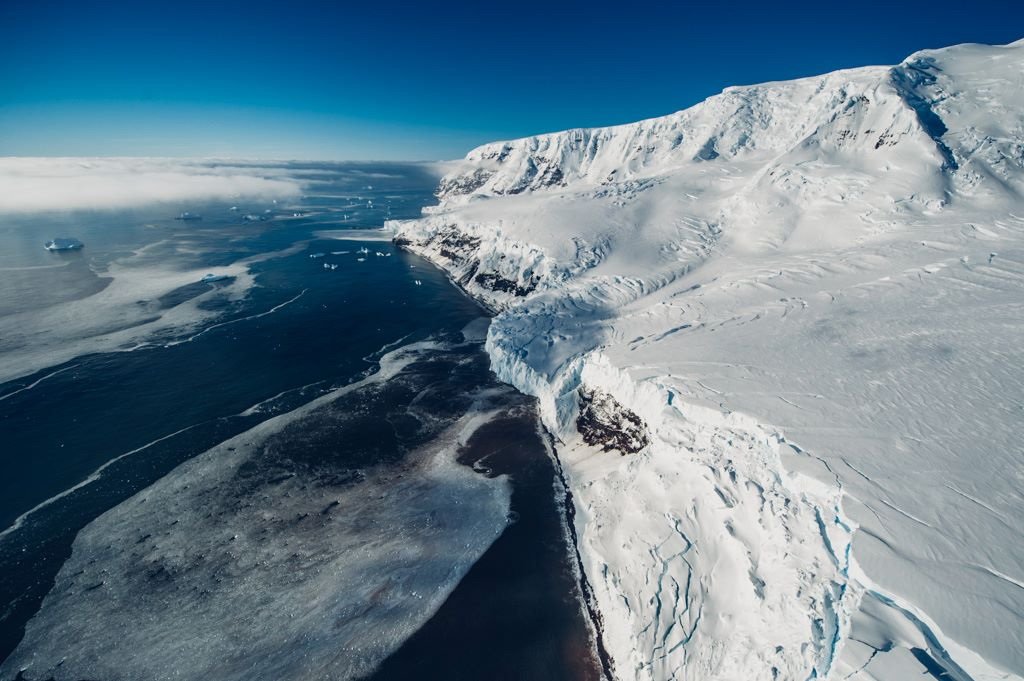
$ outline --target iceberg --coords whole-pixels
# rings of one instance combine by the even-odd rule
[[[51,251],[66,251],[79,250],[83,248],[84,244],[76,238],[55,238],[52,240],[47,242],[44,246],[45,249]]]
[[[200,280],[201,283],[212,283],[227,280],[231,278],[229,275],[219,275],[210,273],[203,276]]]

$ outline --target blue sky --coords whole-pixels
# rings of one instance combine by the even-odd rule
[[[429,159],[458,157],[481,142],[567,128],[622,123],[682,109],[729,86],[810,75],[845,67],[898,62],[914,50],[963,42],[1005,43],[1024,37],[1024,2],[990,0],[913,2],[675,3],[639,2],[417,2],[217,2],[4,0],[0,5],[0,155],[134,155],[341,159]]]

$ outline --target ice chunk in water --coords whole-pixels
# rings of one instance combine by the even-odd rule
[[[79,250],[85,245],[77,239],[64,237],[66,238],[55,238],[52,240],[47,242],[44,247],[48,250],[53,251],[60,251]]]

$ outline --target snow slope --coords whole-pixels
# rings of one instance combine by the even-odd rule
[[[397,242],[438,262],[464,288],[499,311],[487,346],[498,375],[539,398],[572,488],[581,553],[602,616],[604,641],[620,679],[908,679],[927,672],[955,679],[1020,679],[1024,674],[1023,446],[1017,431],[1024,422],[1024,66],[1024,40],[1005,46],[966,45],[916,53],[898,66],[860,68],[794,81],[733,88],[682,112],[629,125],[549,134],[479,147],[441,181],[438,205],[416,221],[394,223]]]

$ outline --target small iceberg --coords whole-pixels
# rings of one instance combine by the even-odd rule
[[[367,255],[369,253],[368,248],[364,247],[361,248],[357,250],[357,252],[363,255]]]
[[[238,206],[233,206],[229,208],[229,211],[236,212],[240,211]]]
[[[193,214],[189,212],[183,212],[174,219],[178,220],[187,221],[202,220],[202,216],[197,214]]]
[[[310,254],[310,256],[309,257],[313,259],[320,258],[325,256],[325,253],[321,252],[317,252],[317,253]]]
[[[220,275],[209,273],[202,277],[200,280],[201,283],[212,283],[227,280],[231,278],[229,275]]]
[[[55,238],[52,240],[45,243],[44,248],[49,251],[65,251],[80,250],[84,245],[82,242],[74,238]]]
[[[253,214],[247,214],[243,216],[243,222],[249,223],[250,222],[262,222],[270,219],[263,215]]]
[[[414,280],[414,282],[415,285],[420,286],[422,285],[422,281],[418,279]]]
[[[383,257],[385,253],[377,251],[375,254],[378,257]]]
[[[326,269],[332,270],[332,271],[337,269],[338,265],[336,264],[324,263],[323,267]]]
[[[357,262],[365,262],[366,258],[360,257],[361,258],[357,258]]]

